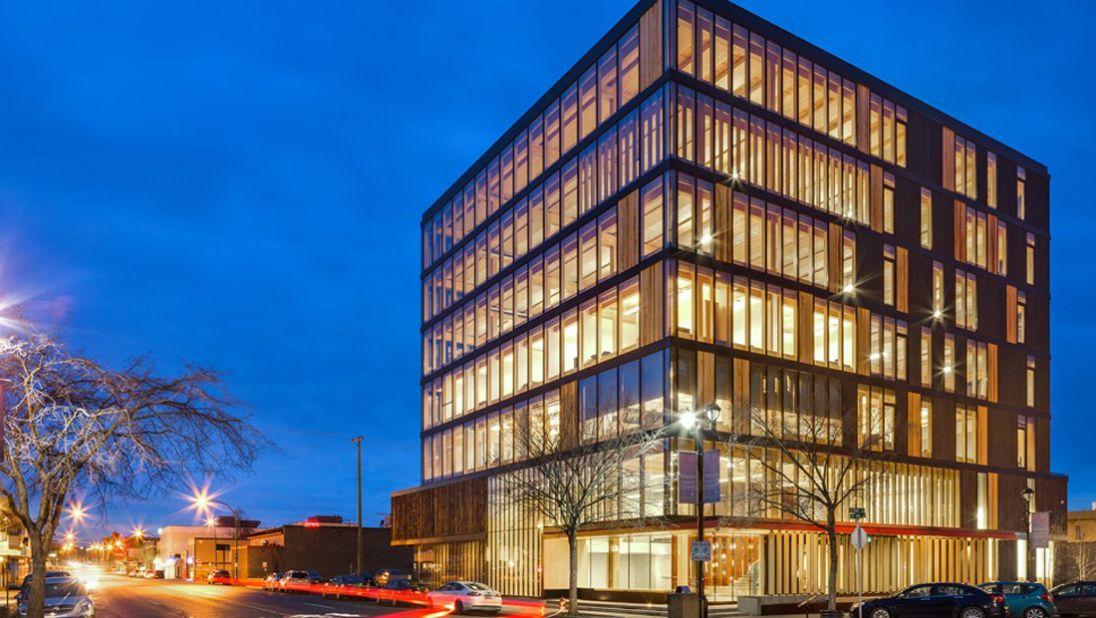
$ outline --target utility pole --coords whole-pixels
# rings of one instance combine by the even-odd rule
[[[351,440],[357,447],[357,553],[356,551],[357,561],[356,565],[357,569],[356,576],[362,573],[364,554],[362,522],[362,491],[361,468],[361,444],[363,437],[359,435]]]

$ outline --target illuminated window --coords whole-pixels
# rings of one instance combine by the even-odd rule
[[[893,450],[894,446],[895,398],[894,391],[860,385],[858,389],[857,403],[858,425],[858,443],[861,448],[867,448],[874,451]]]
[[[598,357],[598,305],[597,298],[592,298],[581,305],[580,309],[581,341],[581,368],[587,368],[596,364]]]
[[[598,122],[604,122],[616,111],[618,103],[617,78],[617,51],[614,46],[606,52],[597,63],[598,79]]]
[[[956,360],[954,335],[947,332],[944,336],[943,364],[941,371],[943,375],[944,386],[944,390],[949,393],[955,392],[955,366]]]
[[[619,346],[622,353],[639,346],[639,331],[640,299],[638,278],[632,278],[620,286],[620,325]]]
[[[1022,291],[1017,291],[1016,339],[1018,343],[1025,343],[1026,333],[1026,294]]]
[[[921,327],[920,348],[920,380],[921,386],[928,388],[932,388],[932,336],[931,329],[926,326]]]
[[[885,244],[883,248],[883,303],[892,306],[895,304],[896,250],[893,245]]]
[[[972,463],[977,463],[978,455],[978,414],[976,408],[960,405],[956,405],[956,436],[955,440],[956,448],[956,461]]]
[[[643,256],[652,254],[662,248],[663,244],[663,195],[661,179],[656,179],[645,186],[642,191],[641,196],[643,215]]]
[[[944,307],[944,273],[942,263],[933,260],[932,269],[932,306],[935,317],[943,313]]]
[[[1026,405],[1029,407],[1035,407],[1035,382],[1036,362],[1034,356],[1028,355],[1026,358]]]
[[[737,96],[744,98],[747,96],[747,61],[748,33],[743,27],[736,25],[733,26],[732,47],[732,92]]]
[[[598,330],[599,340],[598,361],[610,358],[616,354],[617,347],[618,309],[616,289],[611,289],[600,294],[598,311],[599,321]]]
[[[694,35],[695,5],[687,0],[683,0],[678,3],[676,20],[677,46],[677,69],[692,76],[695,70],[694,65]]]
[[[883,231],[890,234],[894,234],[894,218],[895,196],[895,180],[894,175],[888,172],[884,172],[883,195]]]
[[[1017,217],[1022,220],[1026,218],[1026,170],[1021,167],[1017,167],[1016,192]]]
[[[932,400],[927,398],[922,398],[919,413],[920,457],[932,457]]]
[[[763,38],[754,33],[750,33],[749,38],[749,100],[756,105],[764,105],[764,58],[765,42]]]
[[[1023,416],[1017,416],[1016,446],[1017,458],[1017,466],[1020,468],[1027,468],[1027,460],[1028,440],[1027,436],[1028,422],[1029,417]]]
[[[1033,286],[1035,282],[1035,238],[1033,234],[1027,232],[1026,236],[1025,259],[1025,282]]]
[[[618,44],[620,85],[620,101],[622,105],[634,98],[639,93],[639,43],[638,24],[627,31],[621,38]]]
[[[692,339],[695,333],[694,326],[695,315],[693,277],[692,265],[685,263],[678,263],[678,274],[675,285],[676,289],[676,326],[677,334]]]
[[[955,320],[957,326],[970,330],[978,330],[977,283],[975,275],[956,269],[955,278]]]
[[[993,208],[997,208],[997,159],[995,153],[987,151],[986,156],[986,202],[989,207]]]

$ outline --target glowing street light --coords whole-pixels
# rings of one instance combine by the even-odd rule
[[[139,539],[143,538],[145,534],[144,530],[139,526],[132,531],[132,537]]]
[[[79,522],[86,516],[86,511],[83,506],[79,503],[75,503],[69,506],[68,513],[70,518],[71,517],[74,522]]]

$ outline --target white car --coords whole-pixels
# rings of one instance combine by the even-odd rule
[[[92,618],[95,614],[94,604],[91,597],[84,586],[78,579],[70,577],[46,577],[45,582],[45,614],[51,618]],[[18,608],[19,616],[28,616],[29,583],[20,592],[17,598],[19,602]]]
[[[432,606],[451,608],[457,615],[467,611],[480,611],[498,613],[502,611],[502,599],[500,594],[484,584],[476,582],[464,581],[454,581],[445,584],[434,591],[430,592],[428,596]]]

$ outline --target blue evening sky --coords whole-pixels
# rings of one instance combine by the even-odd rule
[[[114,363],[148,352],[169,372],[188,361],[222,368],[257,424],[282,449],[255,462],[255,473],[213,487],[265,524],[276,525],[319,513],[354,516],[354,451],[349,438],[363,433],[366,523],[389,510],[389,492],[416,484],[419,472],[419,221],[422,211],[632,6],[627,0],[532,2],[105,2],[8,2],[0,11],[0,296],[30,297],[39,313],[67,323],[65,334],[75,346]],[[742,1],[745,7],[1047,164],[1053,176],[1053,470],[1071,475],[1071,506],[1086,506],[1096,497],[1090,446],[1096,271],[1082,259],[1096,226],[1090,188],[1096,92],[1089,43],[1096,5],[1086,2],[996,2],[831,0],[827,3]],[[105,516],[114,527],[191,522],[178,495],[133,505],[112,504]]]

